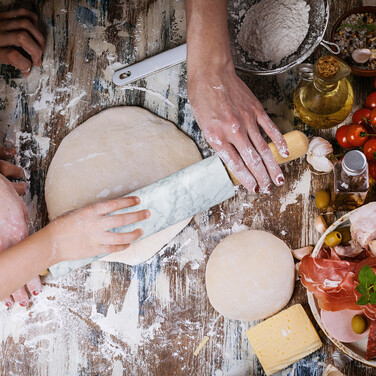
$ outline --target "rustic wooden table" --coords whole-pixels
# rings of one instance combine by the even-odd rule
[[[248,228],[269,230],[295,248],[315,243],[319,236],[313,228],[313,220],[317,214],[311,196],[318,188],[328,188],[329,182],[327,175],[312,175],[303,158],[284,167],[288,182],[280,189],[274,189],[271,196],[252,196],[241,187],[234,198],[194,218],[186,229],[149,262],[133,267],[115,263],[98,262],[57,281],[44,277],[44,291],[27,308],[15,307],[10,310],[0,308],[0,376],[80,375],[84,376],[154,375],[166,376],[191,375],[264,375],[262,370],[244,334],[251,324],[225,319],[218,316],[207,299],[204,282],[205,266],[211,251],[225,235]],[[32,232],[47,223],[43,187],[48,165],[63,137],[86,119],[106,108],[122,105],[141,106],[173,122],[196,141],[205,157],[211,152],[193,118],[186,90],[186,64],[181,64],[122,88],[115,87],[111,80],[114,70],[183,43],[186,38],[184,0],[75,1],[59,0],[2,1],[3,8],[25,6],[39,14],[47,40],[42,69],[34,69],[28,79],[19,78],[11,68],[1,67],[0,137],[3,142],[13,142],[18,148],[17,162],[26,170],[30,189],[26,199],[29,205]],[[292,93],[297,81],[296,70],[274,77],[241,76],[260,100],[275,122],[285,131],[297,127],[304,128],[294,116],[292,105]],[[375,371],[343,356],[322,334],[324,345],[322,349],[285,370],[281,375],[321,375],[327,364],[332,363],[348,376],[376,375]],[[339,15],[361,3],[356,0],[331,0],[329,31]],[[373,86],[370,79],[351,78],[355,91],[356,109]],[[305,291],[298,281],[290,305],[299,302],[309,311]],[[196,358],[193,353],[203,336],[209,334],[211,339]],[[324,54],[320,47],[315,55]],[[306,129],[307,134],[313,134],[312,130]]]

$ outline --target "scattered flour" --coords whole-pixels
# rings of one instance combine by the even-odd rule
[[[242,48],[247,51],[254,60],[264,62],[271,62],[275,64],[279,64],[283,58],[288,56],[297,50],[303,41],[308,31],[309,27],[308,21],[310,8],[304,0],[262,0],[250,8],[246,14],[241,27],[238,37],[238,41]]]
[[[293,188],[286,195],[280,199],[280,205],[281,203],[280,211],[281,213],[285,211],[288,205],[295,204],[298,202],[297,199],[299,195],[301,195],[308,196],[309,194],[311,179],[311,174],[309,170],[305,170],[300,179],[295,183]]]

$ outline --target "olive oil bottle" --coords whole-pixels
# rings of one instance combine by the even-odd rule
[[[299,69],[301,78],[294,92],[294,104],[297,114],[303,122],[316,129],[327,129],[335,126],[344,121],[351,111],[353,104],[353,90],[351,85],[346,78],[351,71],[350,67],[339,58],[332,56],[324,56],[319,59],[315,65],[309,64],[302,64]]]

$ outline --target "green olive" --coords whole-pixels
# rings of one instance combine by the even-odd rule
[[[357,334],[361,334],[365,332],[367,328],[367,322],[364,316],[357,314],[352,319],[351,324],[353,331]]]
[[[341,243],[342,237],[341,233],[337,231],[333,231],[327,235],[326,236],[324,241],[327,246],[332,247],[338,246]]]
[[[330,200],[330,196],[328,192],[323,190],[321,190],[316,194],[315,201],[317,208],[322,210],[327,208],[329,206]]]
[[[351,240],[351,236],[350,227],[341,227],[343,228],[338,228],[337,230],[342,236],[341,244],[347,243]]]

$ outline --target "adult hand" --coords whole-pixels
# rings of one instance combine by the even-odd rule
[[[129,233],[116,233],[109,231],[113,228],[119,227],[144,220],[150,217],[150,210],[143,210],[125,214],[105,215],[121,209],[138,205],[141,200],[137,197],[127,197],[95,204],[70,212],[57,218],[46,227],[49,232],[49,236],[54,253],[51,255],[56,263],[65,260],[83,259],[105,253],[120,251],[129,247],[130,243],[138,239],[143,233],[142,229],[137,229]]]
[[[231,63],[225,68],[217,70],[210,67],[209,71],[202,72],[202,74],[193,73],[188,82],[188,92],[194,115],[207,140],[233,174],[247,189],[256,193],[260,190],[267,193],[271,190],[272,182],[278,186],[284,184],[284,177],[267,144],[260,133],[259,128],[260,126],[275,144],[281,156],[287,157],[289,153],[286,142],[276,126],[265,112],[262,106],[247,86],[237,76]]]
[[[32,65],[39,67],[42,61],[42,56],[45,46],[45,40],[42,34],[38,29],[38,18],[36,14],[25,9],[21,8],[16,10],[0,12],[0,64],[9,64],[20,70],[22,75],[26,76],[30,74]],[[21,48],[30,58],[26,57],[19,51],[15,47]]]
[[[245,84],[237,77],[231,56],[227,25],[227,0],[186,0],[187,28],[187,57],[188,93],[195,117],[206,138],[234,175],[248,190],[256,192],[260,190],[266,192],[270,191],[273,181],[276,185],[283,185],[284,177],[269,148],[258,130],[260,126],[272,140],[283,157],[288,155],[287,145],[281,133],[265,112],[262,106]]]
[[[0,174],[0,199],[1,203],[0,208],[0,252],[1,252],[18,243],[28,236],[28,228],[27,224],[28,210],[26,206],[14,188],[14,187],[10,181]],[[37,295],[41,292],[41,283],[39,277],[35,277],[24,286],[14,292],[12,295],[3,300],[7,307],[11,307],[16,301],[22,306],[28,306],[29,298],[26,288],[27,285],[30,294]],[[18,273],[15,265],[14,273]],[[15,170],[19,173],[18,168]],[[16,166],[8,165],[14,167]]]

